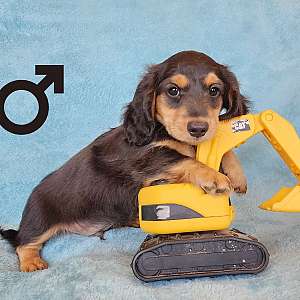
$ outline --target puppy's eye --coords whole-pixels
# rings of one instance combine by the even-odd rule
[[[169,88],[168,89],[167,91],[168,93],[171,97],[178,97],[180,93],[180,91],[178,87],[174,86],[173,86]]]
[[[210,96],[215,97],[219,96],[220,94],[220,90],[219,88],[215,86],[211,86],[209,89],[209,92]]]

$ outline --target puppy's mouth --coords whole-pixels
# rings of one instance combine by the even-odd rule
[[[178,135],[174,132],[171,133],[172,136],[176,139],[187,144],[195,146],[204,141],[209,140],[214,137],[215,133],[215,130],[211,129],[206,130],[208,131],[201,133],[203,134],[197,133],[192,132],[192,135],[190,131],[186,131],[186,134],[182,135]]]
[[[198,137],[190,135],[185,138],[187,139],[181,140],[184,142],[191,145],[196,145],[207,140],[212,139],[210,138],[214,135],[208,132],[203,135]]]

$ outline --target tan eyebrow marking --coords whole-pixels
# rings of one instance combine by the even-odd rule
[[[181,74],[177,74],[170,77],[170,80],[174,83],[179,87],[183,89],[189,85],[189,81],[187,77],[185,75]]]
[[[221,83],[222,81],[220,79],[215,73],[211,72],[210,73],[209,72],[205,78],[204,77],[203,83],[208,87],[212,85],[213,84],[217,83]]]

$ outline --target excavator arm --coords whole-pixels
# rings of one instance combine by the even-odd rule
[[[197,150],[196,159],[217,170],[220,168],[222,158],[225,153],[234,148],[239,146],[244,143],[250,138],[260,132],[264,135],[286,164],[299,182],[293,187],[283,187],[270,199],[261,204],[260,208],[273,211],[292,212],[300,212],[300,139],[294,127],[284,118],[272,110],[268,110],[256,115],[251,114],[245,115],[232,119],[221,122],[214,139],[202,143],[198,145]]]

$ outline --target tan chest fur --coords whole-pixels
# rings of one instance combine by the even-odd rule
[[[175,150],[181,154],[192,158],[195,158],[195,148],[192,146],[178,141],[172,140],[163,140],[158,142],[152,143],[152,146],[156,147],[165,146],[171,149]]]

